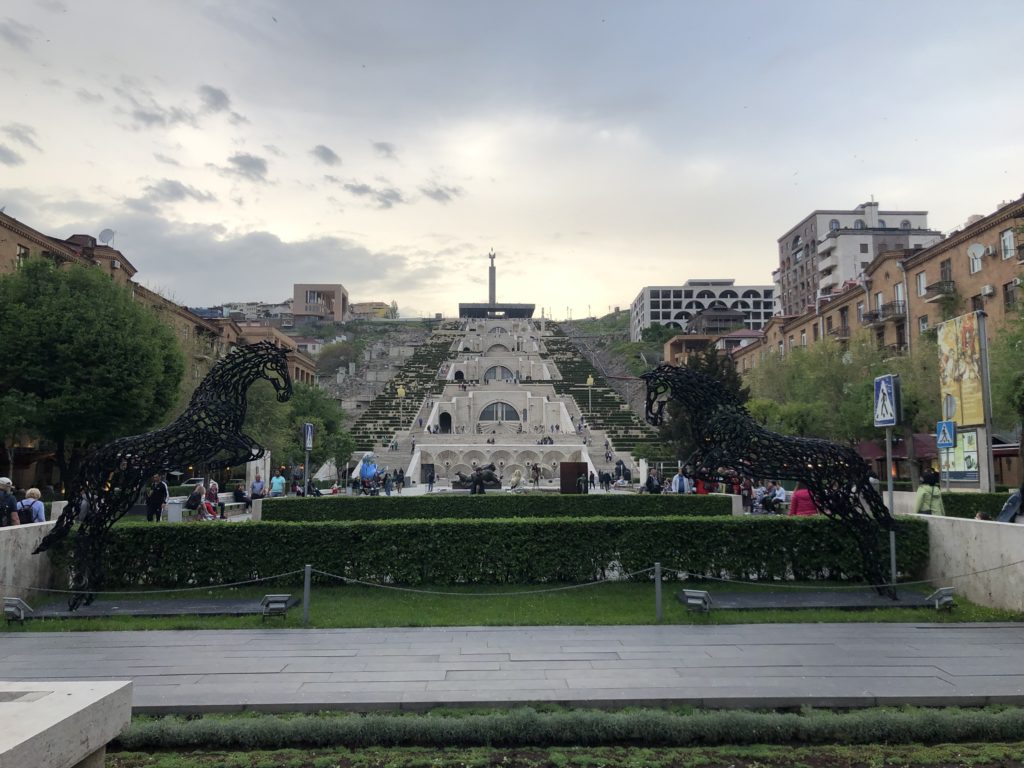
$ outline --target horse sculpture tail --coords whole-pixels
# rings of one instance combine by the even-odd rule
[[[78,483],[72,483],[68,489],[68,501],[52,529],[46,534],[34,550],[32,554],[38,554],[48,550],[60,541],[67,537],[80,515],[81,507],[83,501],[82,490]]]

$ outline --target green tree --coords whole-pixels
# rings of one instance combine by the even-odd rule
[[[650,343],[663,344],[673,337],[681,332],[679,328],[670,327],[655,323],[648,327],[643,329],[641,333],[641,337],[642,341]]]
[[[17,390],[12,390],[0,396],[0,439],[3,443],[7,458],[7,472],[13,478],[15,444],[24,436],[35,417],[38,409],[38,398],[34,395],[21,392]]]
[[[340,369],[347,366],[350,362],[357,362],[361,353],[359,345],[351,341],[344,341],[324,345],[317,359],[317,372],[321,375],[330,376],[334,374]]]
[[[1024,314],[1019,309],[1015,316],[1007,318],[1007,326],[1000,334],[990,348],[990,375],[994,423],[1000,427],[1021,429],[1024,425]],[[1024,462],[1024,439],[1019,454]]]
[[[160,322],[153,310],[135,302],[131,294],[97,269],[73,265],[59,269],[47,259],[30,259],[16,272],[0,277],[0,336],[8,363],[0,371],[0,392],[18,391],[37,398],[38,405],[26,425],[28,431],[55,444],[57,461],[63,480],[73,473],[86,450],[114,438],[140,432],[157,423],[175,401],[184,364],[172,330]]]

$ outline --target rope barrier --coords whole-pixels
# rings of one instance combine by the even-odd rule
[[[348,583],[400,592],[445,596],[468,597],[499,597],[533,595],[573,590],[623,580],[634,576],[653,571],[654,567],[651,567],[623,575],[620,579],[603,579],[584,583],[544,589],[502,592],[475,593],[426,590],[373,583],[351,578],[314,569],[312,572]]]
[[[207,591],[215,589],[223,589],[263,582],[303,573],[302,569],[270,576],[224,584],[166,589],[144,590],[98,591],[84,590],[72,590],[56,589],[27,586],[20,586],[15,584],[0,582],[0,586],[46,593],[63,594],[77,594],[86,593],[94,595],[141,595],[199,591]]]

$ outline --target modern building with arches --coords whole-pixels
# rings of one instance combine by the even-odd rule
[[[750,330],[760,330],[775,312],[774,285],[737,286],[733,279],[692,279],[680,285],[650,286],[643,287],[630,306],[630,340],[640,341],[644,329],[656,324],[672,328],[684,332],[688,330],[692,320],[703,313],[710,312],[718,313],[727,311],[742,312],[742,319],[737,315],[737,323]]]

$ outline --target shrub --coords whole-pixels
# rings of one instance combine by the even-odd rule
[[[105,568],[113,584],[170,587],[229,583],[294,571],[311,562],[316,569],[354,579],[380,583],[419,584],[580,582],[615,574],[639,571],[658,563],[696,575],[766,580],[791,578],[856,578],[862,571],[861,555],[845,527],[825,518],[730,517],[622,517],[618,518],[554,518],[409,520],[114,527],[105,556]],[[897,553],[902,574],[921,572],[928,555],[927,522],[908,518],[900,523]],[[888,550],[888,534],[879,532],[879,550],[884,559]]]
[[[401,497],[340,495],[316,498],[292,497],[263,501],[263,517],[265,521],[295,522],[314,521],[345,521],[391,519],[460,519],[565,517],[706,516],[732,515],[730,498],[723,496],[622,494],[579,495],[545,494],[509,494],[494,492],[481,497],[450,493]]]
[[[1008,497],[1008,493],[984,493],[944,492],[942,496],[944,511],[947,516],[953,517],[973,519],[978,512],[985,512],[994,520],[1002,508]]]

